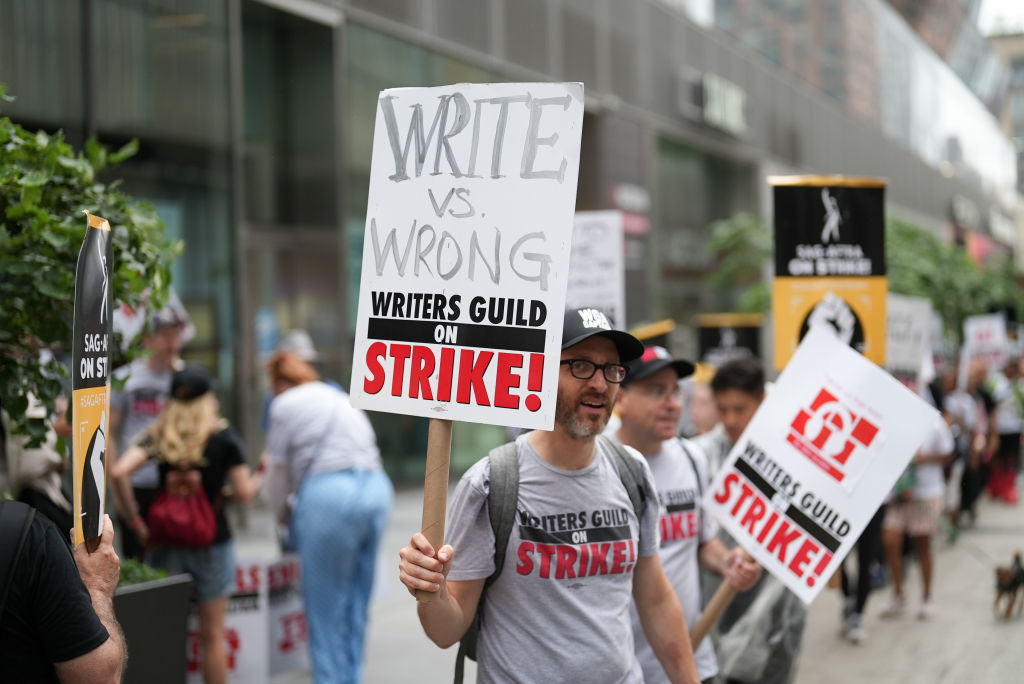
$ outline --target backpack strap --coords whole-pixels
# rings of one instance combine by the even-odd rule
[[[678,440],[681,447],[688,459],[690,463],[696,479],[699,498],[703,498],[703,484],[701,478],[701,474],[698,468],[695,460],[690,450],[687,445],[687,440],[683,438],[679,438]]]
[[[476,660],[476,645],[487,588],[496,581],[502,571],[508,543],[515,521],[518,498],[519,468],[517,448],[515,442],[509,442],[493,449],[489,453],[489,477],[488,510],[490,523],[495,538],[494,561],[495,567],[493,572],[485,581],[473,620],[460,642],[456,660],[454,679],[454,684],[463,684],[465,657]]]
[[[620,478],[628,494],[638,521],[642,519],[644,509],[646,502],[646,495],[642,467],[626,450],[620,442],[605,435],[599,435],[597,439],[608,448],[614,455]]]
[[[495,536],[494,573],[486,579],[485,588],[494,583],[502,571],[508,543],[515,521],[518,499],[519,470],[518,457],[515,442],[509,442],[491,451],[489,455],[490,465],[488,508],[491,526]]]
[[[2,617],[13,576],[13,572],[20,557],[27,534],[35,517],[36,509],[18,501],[5,501],[0,504],[0,548],[6,558],[0,565],[0,617]]]

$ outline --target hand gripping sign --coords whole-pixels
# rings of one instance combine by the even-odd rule
[[[88,218],[86,232],[77,263],[73,321],[72,368],[73,485],[75,545],[86,542],[90,551],[94,550],[102,533],[105,504],[106,465],[106,435],[109,413],[110,383],[110,345],[112,341],[112,299],[110,286],[111,260],[110,226],[106,220],[85,212]]]
[[[583,111],[583,86],[579,83],[502,83],[385,90],[378,96],[351,383],[352,403],[360,408],[433,418],[429,435],[423,531],[436,549],[442,542],[452,420],[550,430],[554,421],[560,342],[573,224]]]
[[[707,509],[744,549],[806,603],[811,602],[851,548],[924,439],[937,416],[934,409],[878,367],[840,341],[828,326],[819,326],[809,332],[716,475],[703,501]]]

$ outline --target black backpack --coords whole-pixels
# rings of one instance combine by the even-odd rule
[[[488,502],[489,519],[495,537],[494,572],[486,579],[473,620],[460,641],[456,661],[454,679],[455,684],[462,684],[464,676],[465,658],[476,661],[476,647],[487,588],[496,581],[501,573],[509,538],[515,521],[518,495],[519,469],[515,442],[510,442],[489,451],[490,468]],[[644,487],[642,467],[617,440],[600,435],[598,439],[610,449],[614,455],[620,478],[628,494],[638,520],[642,518],[646,497]]]

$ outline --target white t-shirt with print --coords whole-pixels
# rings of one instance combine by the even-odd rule
[[[660,504],[660,557],[662,565],[680,601],[687,626],[692,629],[701,615],[701,597],[698,558],[699,546],[714,538],[719,528],[710,516],[705,516],[701,506],[701,499],[709,484],[706,457],[702,450],[689,440],[670,439],[665,441],[659,453],[647,458],[658,493]],[[669,682],[668,677],[644,635],[635,606],[632,613],[636,651],[642,667],[646,684]],[[711,640],[705,638],[694,655],[699,678],[703,681],[714,676],[718,668]],[[688,456],[680,441],[685,441]]]
[[[628,449],[644,468],[645,508],[639,521],[618,472],[614,456],[599,442],[593,463],[579,470],[561,470],[544,461],[530,445],[528,432],[515,440],[520,471],[516,521],[511,532],[501,575],[486,591],[477,651],[479,683],[577,681],[613,684],[638,684],[644,680],[635,655],[630,614],[634,568],[638,557],[658,554],[658,504],[651,473],[642,456]],[[488,517],[489,460],[483,458],[465,473],[454,492],[449,510],[448,542],[456,552],[448,580],[474,580],[488,577],[494,569],[494,537]]]

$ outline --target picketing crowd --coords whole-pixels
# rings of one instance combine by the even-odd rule
[[[753,561],[703,510],[702,495],[770,389],[760,360],[742,355],[715,368],[697,365],[612,327],[603,313],[592,309],[565,313],[555,429],[522,433],[478,462],[461,478],[449,507],[447,543],[437,550],[418,532],[400,552],[400,579],[419,599],[417,610],[427,636],[444,648],[476,636],[469,655],[478,661],[478,681],[561,681],[577,665],[589,681],[792,682],[807,614],[805,604]],[[147,354],[116,372],[125,382],[114,394],[106,444],[121,556],[192,577],[199,618],[205,682],[226,682],[225,620],[236,560],[225,505],[262,496],[278,518],[281,548],[299,553],[315,681],[359,681],[375,560],[393,497],[370,422],[336,383],[321,381],[309,335],[293,330],[267,364],[266,450],[253,470],[239,435],[221,418],[213,379],[199,367],[183,365],[180,356],[187,319],[170,307],[151,317],[144,340]],[[934,378],[914,389],[942,413],[904,474],[865,530],[839,578],[844,597],[840,633],[854,644],[866,640],[865,607],[870,590],[888,582],[892,590],[881,616],[897,619],[911,602],[924,620],[941,608],[933,594],[934,540],[940,532],[954,543],[961,529],[975,525],[980,495],[1016,504],[1024,394],[1020,358],[1010,356],[994,368],[984,358],[940,359]],[[28,682],[40,668],[54,668],[60,681],[123,666],[126,648],[109,603],[117,585],[112,524],[99,542],[105,554],[71,553],[66,534],[71,522],[71,503],[64,491],[55,437],[71,433],[60,413],[42,447],[28,447],[24,439],[6,435],[5,459],[11,492],[38,512],[27,528],[18,566],[11,570],[3,623],[3,652]],[[722,581],[739,592],[704,638],[691,644],[689,635]],[[909,601],[903,589],[906,560],[916,560],[922,577],[920,601]],[[39,591],[67,609],[59,623],[40,618]],[[45,559],[38,574],[30,572],[33,557]]]
[[[565,319],[555,428],[518,435],[512,449],[494,450],[464,475],[451,502],[447,543],[437,550],[419,533],[400,552],[401,580],[418,599],[417,611],[426,634],[442,648],[475,633],[478,681],[567,681],[566,672],[587,672],[586,681],[793,682],[807,613],[806,606],[776,578],[760,569],[702,509],[701,496],[770,390],[761,361],[750,355],[701,369],[658,346],[645,346],[607,324],[580,327],[596,316],[569,311]],[[935,560],[931,542],[941,533],[954,543],[961,529],[976,525],[978,497],[985,495],[1009,505],[1016,504],[1024,394],[1019,357],[965,357],[963,370],[958,356],[938,360],[934,378],[903,380],[939,413],[905,472],[872,519],[835,581],[845,598],[840,619],[840,635],[855,645],[866,641],[865,608],[869,592],[888,583],[892,589],[881,617],[898,620],[911,602],[903,589],[907,560],[917,561],[923,594],[914,604],[917,619],[928,620],[942,607],[932,591]],[[591,541],[619,538],[586,522],[588,510],[611,507],[628,511],[629,527],[621,530],[637,553],[635,566],[615,565],[594,560],[609,552]],[[723,580],[739,591],[711,629],[710,638],[692,644],[687,637]],[[684,620],[662,603],[676,595]],[[642,466],[643,476],[628,477],[629,458]],[[626,496],[637,479],[643,506]],[[632,577],[622,574],[619,567],[632,567]]]

